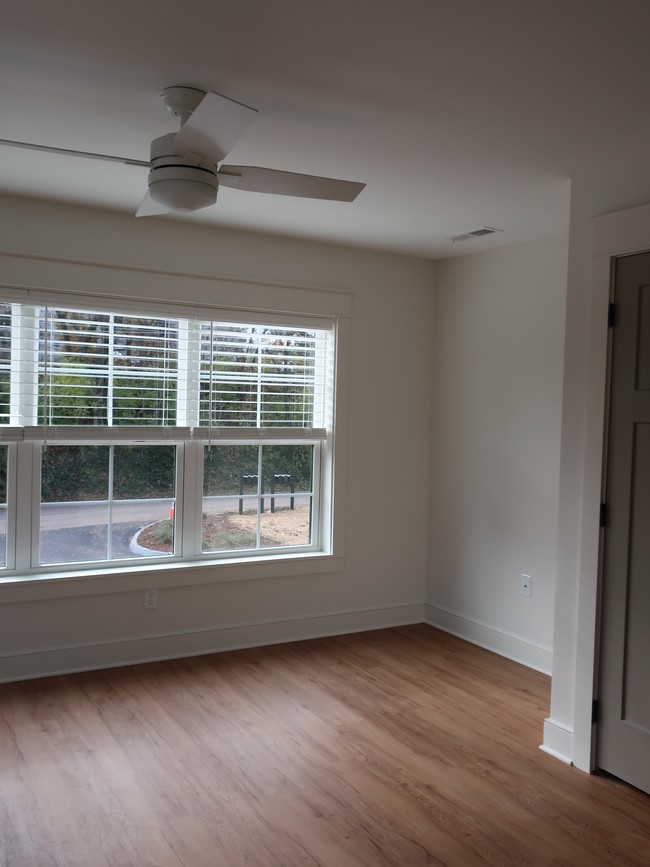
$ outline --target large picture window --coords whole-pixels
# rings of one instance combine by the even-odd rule
[[[32,573],[128,564],[133,561],[176,562],[279,556],[289,553],[324,551],[324,521],[329,520],[321,501],[328,490],[334,386],[334,322],[292,317],[181,317],[147,312],[7,301],[0,304],[0,566],[5,572]]]

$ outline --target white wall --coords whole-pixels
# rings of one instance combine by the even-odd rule
[[[345,560],[343,570],[327,574],[291,575],[255,580],[192,584],[186,574],[182,585],[161,590],[157,610],[143,612],[141,591],[70,595],[60,598],[22,598],[14,586],[0,585],[0,679],[123,662],[422,620],[427,550],[433,272],[432,263],[404,257],[223,230],[165,219],[136,220],[126,215],[9,198],[0,200],[0,254],[108,264],[114,280],[114,266],[261,281],[259,293],[263,300],[265,283],[319,287],[352,292],[351,354],[349,368],[349,406],[340,422],[349,433]],[[175,300],[208,304],[220,302],[208,290],[192,289],[193,296]],[[133,295],[126,270],[123,295]],[[161,274],[159,297],[167,292]],[[91,285],[87,291],[101,292],[101,286]]]
[[[432,445],[430,564],[427,598],[428,621],[542,670],[550,671],[555,580],[566,271],[568,238],[561,236],[439,262],[436,271]],[[523,598],[519,592],[520,573],[532,574],[532,598]]]
[[[560,499],[558,543],[558,582],[556,598],[551,715],[545,730],[545,746],[587,771],[591,766],[591,706],[594,684],[595,613],[597,593],[598,526],[598,507],[602,454],[587,447],[601,437],[603,425],[602,411],[604,382],[593,376],[595,366],[603,368],[606,334],[606,298],[594,298],[591,273],[593,218],[606,213],[636,207],[650,202],[650,157],[642,155],[572,178],[572,193],[567,301]]]

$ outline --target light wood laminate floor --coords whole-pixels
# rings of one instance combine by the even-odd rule
[[[399,867],[493,865],[591,867],[650,865],[650,798],[610,777],[591,777],[542,753],[538,748],[549,703],[549,678],[423,625],[374,632],[0,686],[0,863],[5,867],[121,867],[127,865],[169,867]]]

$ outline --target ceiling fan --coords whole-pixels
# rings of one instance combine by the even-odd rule
[[[257,110],[215,92],[205,92],[192,87],[174,86],[161,91],[162,102],[168,110],[180,119],[181,131],[164,135],[151,141],[150,162],[37,144],[1,139],[0,144],[34,150],[121,163],[149,168],[148,190],[136,213],[137,217],[158,215],[174,211],[195,211],[211,206],[216,202],[219,185],[247,191],[346,202],[352,202],[365,187],[364,183],[307,175],[252,166],[226,165],[220,164],[256,116]]]

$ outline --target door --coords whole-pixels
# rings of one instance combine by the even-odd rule
[[[597,742],[597,766],[650,793],[650,252],[617,259],[615,263],[615,295],[606,491],[607,502],[604,541],[601,648]]]

